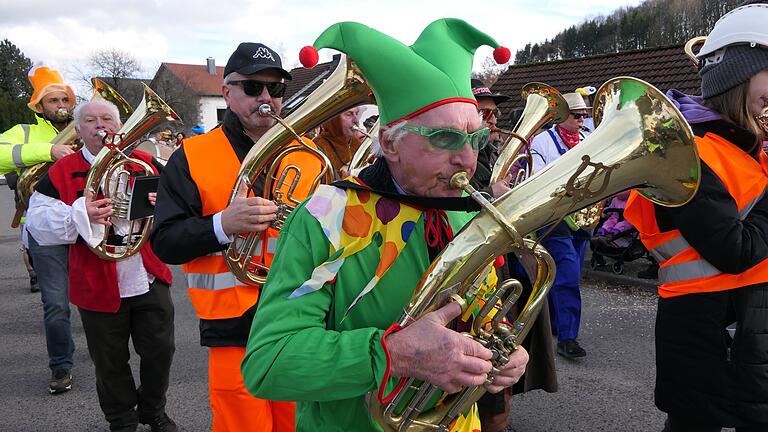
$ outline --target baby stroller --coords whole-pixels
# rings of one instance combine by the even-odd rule
[[[592,254],[590,261],[591,269],[596,270],[610,267],[614,274],[623,274],[624,264],[641,258],[649,261],[650,265],[648,270],[640,272],[639,277],[655,278],[653,274],[657,268],[656,262],[646,249],[639,237],[639,233],[623,216],[623,205],[625,201],[615,198],[603,211],[594,236],[590,240],[590,247]]]

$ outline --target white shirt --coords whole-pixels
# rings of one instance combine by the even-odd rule
[[[567,152],[568,148],[562,140],[554,125],[552,128],[542,131],[531,140],[531,151],[533,162],[533,173],[537,174],[542,171],[545,167],[561,156],[558,145]],[[585,131],[580,131],[580,140],[583,141],[586,136]],[[556,142],[552,140],[552,135],[554,135]],[[552,134],[549,133],[551,130]]]
[[[37,242],[41,245],[74,244],[79,236],[91,247],[98,245],[103,238],[106,226],[99,224],[91,224],[89,220],[85,206],[85,198],[81,197],[74,201],[70,206],[61,201],[35,191],[30,198],[26,219],[27,228]],[[149,284],[156,279],[145,270],[140,253],[116,262],[118,285],[121,299],[136,296],[149,292]],[[125,235],[129,229],[130,221],[114,218],[111,221],[116,234]],[[84,146],[81,150],[83,156],[90,165],[95,157]]]

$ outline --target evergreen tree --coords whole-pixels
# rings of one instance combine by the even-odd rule
[[[521,64],[582,57],[684,43],[691,38],[709,33],[718,19],[728,11],[742,4],[744,0],[647,0],[635,7],[622,7],[607,16],[600,16],[564,30],[553,37],[541,43],[528,44],[515,54],[515,64]]]
[[[34,113],[27,107],[27,103],[32,93],[32,87],[27,77],[28,72],[32,65],[31,60],[22,53],[20,49],[5,38],[0,44],[0,133],[19,123],[29,123],[34,121]]]

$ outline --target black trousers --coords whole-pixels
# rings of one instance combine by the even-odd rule
[[[98,396],[101,408],[112,430],[135,427],[140,419],[149,419],[164,414],[170,369],[175,348],[174,337],[174,309],[168,286],[156,279],[151,285],[149,292],[139,296],[122,299],[120,309],[115,313],[96,312],[79,309],[83,324],[90,356],[95,366]],[[133,345],[140,358],[140,387],[136,387],[129,363],[129,338],[133,340]]]

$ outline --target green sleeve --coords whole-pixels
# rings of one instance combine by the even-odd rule
[[[258,309],[252,325],[244,359],[241,366],[245,385],[254,396],[270,400],[318,401],[338,400],[358,397],[377,388],[382,377],[386,362],[380,340],[384,331],[374,327],[337,331],[327,329],[328,316],[334,301],[334,284],[326,284],[320,290],[290,299],[289,295],[305,281],[309,279],[313,269],[329,257],[329,244],[319,224],[304,207],[299,207],[293,214],[281,232],[268,279],[262,291]]]
[[[41,142],[25,143],[25,134],[23,126],[30,126],[18,124],[0,135],[0,174],[1,174],[22,168],[18,166],[19,161],[23,166],[29,166],[44,162],[52,162],[51,152],[52,144],[45,142]]]

